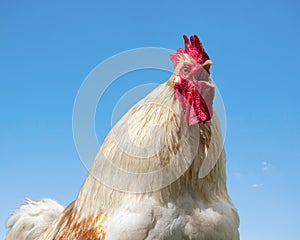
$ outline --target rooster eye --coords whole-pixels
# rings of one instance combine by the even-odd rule
[[[188,72],[188,68],[184,68],[184,73],[187,73]]]

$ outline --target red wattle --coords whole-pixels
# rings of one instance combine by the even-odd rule
[[[174,86],[175,90],[175,96],[179,101],[184,111],[185,111],[186,119],[189,125],[190,126],[194,125],[200,122],[205,122],[211,119],[213,112],[212,108],[212,104],[214,96],[214,87],[205,82],[194,80],[196,81],[189,81],[182,79],[178,82],[176,82]]]

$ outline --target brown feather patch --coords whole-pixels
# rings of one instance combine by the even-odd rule
[[[106,236],[106,228],[104,225],[107,219],[107,215],[101,210],[100,211],[97,215],[94,215],[84,218],[78,222],[76,222],[73,216],[70,217],[64,229],[60,230],[57,234],[55,238],[55,239],[62,240],[72,239],[73,240],[105,240]]]

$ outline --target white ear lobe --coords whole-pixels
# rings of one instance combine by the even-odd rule
[[[180,81],[180,77],[178,76],[176,76],[175,80],[174,78],[174,83],[179,82]]]

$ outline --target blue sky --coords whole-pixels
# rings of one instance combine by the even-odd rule
[[[300,4],[297,0],[235,1],[189,1],[187,5],[178,1],[107,1],[103,4],[99,1],[54,1],[0,1],[0,82],[0,172],[2,196],[0,200],[0,239],[5,238],[4,222],[12,210],[22,202],[26,195],[34,199],[51,197],[66,205],[75,199],[87,172],[77,155],[72,136],[72,110],[77,91],[87,75],[97,64],[111,56],[125,50],[140,47],[162,47],[176,49],[182,46],[182,34],[198,34],[213,61],[212,76],[220,91],[226,108],[227,120],[227,134],[226,139],[228,186],[232,198],[239,211],[241,219],[241,240],[259,240],[296,239],[298,235],[300,194],[299,190],[300,130],[299,90],[300,84],[299,62],[300,48]],[[164,72],[146,71],[132,76],[132,82],[125,84],[120,80],[106,97],[107,103],[97,107],[96,128],[100,143],[109,130],[113,103],[131,87],[150,82],[164,82],[169,75]]]

